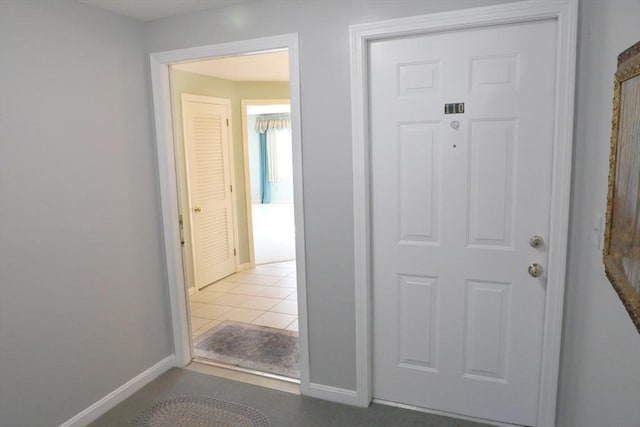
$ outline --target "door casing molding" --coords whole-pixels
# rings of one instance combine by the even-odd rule
[[[149,54],[155,125],[155,131],[164,243],[175,359],[175,366],[184,367],[192,361],[186,291],[180,242],[178,193],[169,74],[169,66],[176,63],[220,57],[288,49],[289,61],[294,191],[296,239],[296,258],[299,325],[301,391],[307,395],[309,390],[309,367],[305,241],[302,160],[300,101],[299,46],[297,32],[282,35],[153,53]]]
[[[354,207],[354,239],[356,314],[356,399],[359,406],[367,406],[372,400],[372,390],[371,269],[370,155],[368,76],[368,47],[371,41],[456,30],[548,20],[557,21],[556,79],[550,232],[546,298],[537,426],[553,427],[555,420],[567,251],[572,157],[576,50],[578,0],[526,0],[506,4],[403,18],[350,26],[350,37]]]
[[[247,120],[247,107],[253,105],[290,105],[290,99],[241,99],[242,141],[243,147],[245,179],[245,195],[247,210],[247,225],[249,245],[249,268],[255,267],[255,247],[253,227],[253,213],[251,187],[249,151]]]

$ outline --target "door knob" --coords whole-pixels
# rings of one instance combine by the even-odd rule
[[[541,276],[544,272],[543,266],[537,263],[533,263],[528,266],[528,271],[531,276],[535,278]]]
[[[529,243],[532,248],[539,248],[543,246],[544,244],[544,239],[541,237],[536,235],[531,238]]]
[[[196,213],[200,213],[201,212],[201,208],[198,206],[197,205],[194,209],[195,214]]]

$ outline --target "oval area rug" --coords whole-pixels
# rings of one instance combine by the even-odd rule
[[[135,419],[132,425],[134,427],[270,427],[270,421],[262,412],[250,407],[220,400],[211,397],[198,395],[183,395],[159,401]]]

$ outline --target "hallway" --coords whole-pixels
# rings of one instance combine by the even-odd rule
[[[293,331],[298,331],[298,320],[296,283],[296,271],[295,260],[277,263],[260,265],[252,269],[239,272],[206,287],[190,296],[191,324],[192,334],[194,338],[205,333],[225,320],[230,320],[268,327]]]

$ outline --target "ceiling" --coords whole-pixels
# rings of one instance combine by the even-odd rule
[[[237,56],[173,65],[176,69],[220,78],[235,81],[279,81],[285,82],[289,80],[289,64],[287,51]],[[76,0],[82,3],[101,8],[122,15],[142,21],[149,21],[210,9],[221,8],[246,3],[260,1],[258,0]]]
[[[289,80],[289,64],[288,51],[276,52],[228,57],[173,65],[174,69],[196,73],[234,81],[280,81],[285,82]]]
[[[207,9],[220,8],[243,3],[251,2],[257,0],[78,0],[79,2],[101,8],[142,21],[148,21],[205,10]]]

